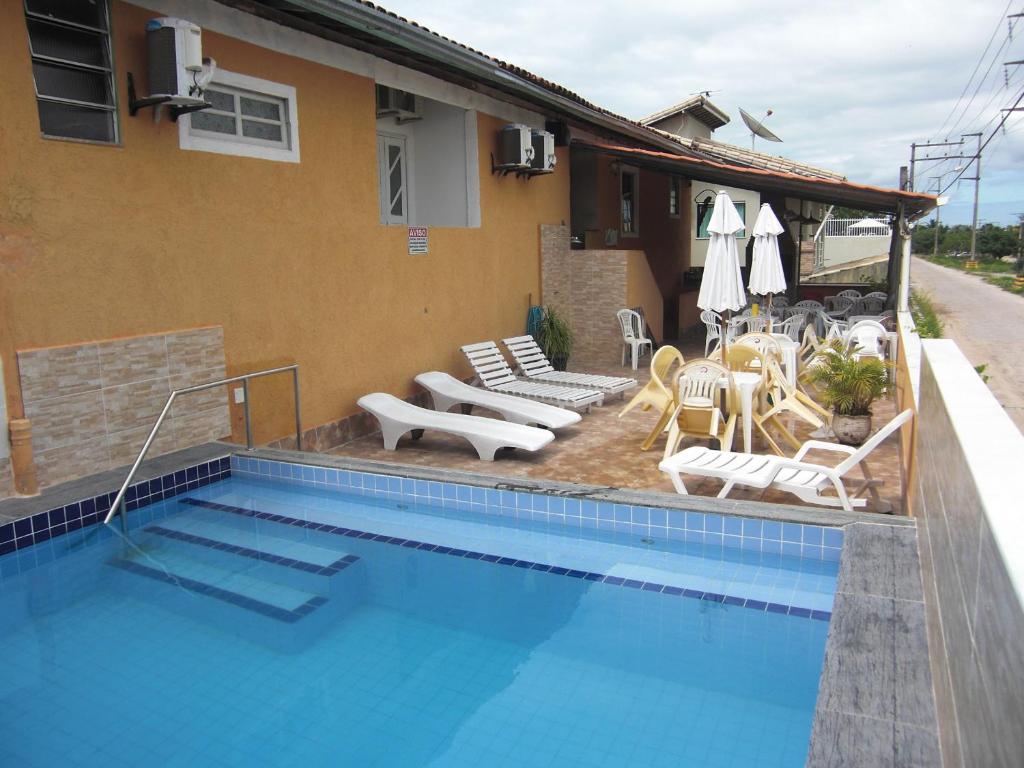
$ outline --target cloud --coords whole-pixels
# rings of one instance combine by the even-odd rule
[[[842,172],[858,182],[896,186],[900,166],[909,163],[910,143],[937,138],[997,24],[991,60],[995,61],[983,88],[955,128],[954,139],[963,131],[977,130],[1013,100],[1024,85],[1024,66],[1011,73],[1010,88],[1004,89],[1003,61],[1024,58],[1024,24],[1019,24],[1015,41],[1007,43],[1001,3],[972,3],[937,0],[925,6],[911,0],[812,3],[783,0],[772,5],[744,0],[711,4],[613,1],[555,3],[527,0],[502,5],[456,0],[389,0],[387,7],[440,33],[568,87],[585,98],[630,118],[640,118],[702,90],[714,90],[711,99],[734,118],[714,137],[748,147],[749,135],[739,118],[738,106],[756,115],[774,109],[766,124],[785,141],[780,145],[759,142],[757,148]],[[983,157],[983,200],[1024,200],[1024,182],[1016,171],[1024,151],[1024,134],[1010,131],[988,163]],[[1011,126],[1024,119],[1017,114],[1006,123]]]

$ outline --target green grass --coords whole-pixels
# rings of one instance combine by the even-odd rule
[[[1013,276],[983,276],[983,280],[988,283],[994,285],[1017,295],[1024,295],[1024,289],[1014,287],[1014,280]]]
[[[978,270],[966,270],[966,258],[956,258],[949,256],[942,256],[934,257],[930,255],[917,254],[926,260],[939,265],[963,271],[994,272],[1012,274],[1015,272],[1015,264],[1009,263],[996,259],[982,257],[978,259]]]
[[[918,333],[921,339],[932,338],[941,338],[943,334],[943,325],[928,296],[916,291],[911,294],[910,303],[911,313]]]

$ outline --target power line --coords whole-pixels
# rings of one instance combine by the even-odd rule
[[[993,55],[992,59],[984,75],[977,85],[970,99],[964,107],[959,117],[951,127],[948,132],[953,133],[967,114],[971,106],[988,79],[996,63],[999,59],[1004,47],[1010,42],[1012,33],[1012,26],[1014,22],[1010,22],[1011,24],[1010,30],[1003,42]]]
[[[1022,90],[1014,103],[1008,110],[1004,111],[1003,115],[998,125],[994,128],[992,132],[980,145],[974,155],[967,158],[969,162],[940,193],[940,195],[945,193],[953,184],[957,182],[972,162],[976,161],[980,157],[981,153],[997,134],[1006,121],[1014,112],[1024,98],[1024,90]]]
[[[998,22],[970,77],[963,89],[954,106],[941,125],[935,136],[941,136],[946,125],[956,112],[982,64],[986,57],[991,46],[1003,24],[1013,0],[1010,0],[1004,9],[1000,14]]]

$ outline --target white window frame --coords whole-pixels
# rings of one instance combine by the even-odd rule
[[[284,162],[300,163],[299,128],[296,91],[295,87],[218,69],[210,85],[214,89],[219,85],[232,89],[252,92],[256,96],[268,96],[285,101],[286,126],[289,140],[287,148],[270,145],[242,139],[238,137],[206,131],[193,132],[190,113],[179,118],[179,147],[184,150],[199,151]]]
[[[376,131],[378,159],[378,190],[380,222],[385,225],[411,226],[416,222],[412,208],[413,192],[412,179],[412,136],[402,133],[383,131]],[[403,148],[401,163],[403,171],[403,216],[393,216],[390,211],[390,178],[386,152],[381,151],[388,141],[402,142]],[[389,193],[385,199],[385,189]]]
[[[743,221],[745,227],[739,231],[743,234],[736,233],[736,239],[746,240],[748,236],[747,232],[746,217],[748,202],[747,200],[734,200],[733,202],[739,214],[739,207],[743,206],[743,212],[740,217]],[[700,226],[700,222],[697,217],[697,211],[694,207],[695,235],[695,239],[699,241],[705,241],[710,240],[710,234],[700,236],[699,232]]]
[[[639,218],[640,202],[640,174],[638,167],[621,165],[619,175],[619,189],[618,189],[620,224],[619,230],[621,238],[640,238]],[[631,175],[634,179],[633,231],[625,232],[622,214],[622,178],[627,175]]]

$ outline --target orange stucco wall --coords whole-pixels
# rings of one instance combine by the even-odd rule
[[[374,389],[408,395],[414,373],[435,368],[465,374],[458,347],[463,344],[522,332],[529,296],[539,297],[539,224],[568,221],[568,156],[560,149],[558,172],[529,181],[491,176],[489,156],[503,120],[478,115],[481,228],[430,228],[428,256],[408,256],[405,228],[379,224],[373,81],[207,31],[203,47],[225,69],[297,87],[301,163],[293,164],[178,149],[178,128],[166,117],[154,125],[151,109],[129,118],[124,81],[129,70],[145,81],[144,22],[158,13],[115,2],[112,8],[122,146],[101,146],[40,138],[22,3],[0,3],[0,102],[5,106],[0,141],[0,344],[10,416],[21,414],[15,350],[208,325],[223,325],[229,375],[296,360],[301,366],[305,429],[356,411],[355,398]],[[290,428],[290,383],[265,380],[252,387],[258,441],[288,435]]]

